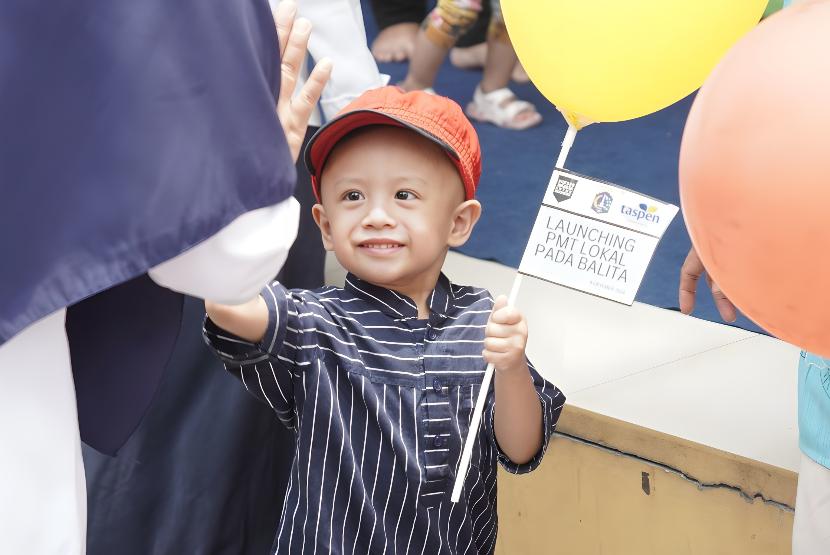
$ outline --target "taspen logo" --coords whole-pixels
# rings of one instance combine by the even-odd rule
[[[640,203],[637,208],[631,207],[624,205],[621,206],[621,213],[628,219],[636,223],[642,224],[647,223],[652,223],[657,224],[661,220],[657,212],[659,207]]]

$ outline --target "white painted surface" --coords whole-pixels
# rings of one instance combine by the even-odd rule
[[[564,391],[570,404],[602,414],[797,472],[800,459],[797,437],[797,348],[769,337],[638,303],[628,307],[530,278],[525,278],[517,303],[528,319],[530,332],[528,355],[542,374]],[[514,269],[450,252],[444,271],[454,282],[486,287],[494,294],[506,294],[512,284]],[[342,271],[331,257],[327,270],[328,283],[342,283]]]

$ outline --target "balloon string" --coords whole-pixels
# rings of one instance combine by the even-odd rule
[[[490,362],[486,368],[475,406],[474,411],[456,474],[456,478],[450,500],[455,504],[459,501],[468,472],[474,443],[479,429],[484,407],[494,372],[494,365]],[[558,157],[556,161],[556,168],[562,169],[572,146],[577,132],[575,127],[569,125]],[[516,272],[508,299],[508,306],[514,306],[522,281],[522,274]]]

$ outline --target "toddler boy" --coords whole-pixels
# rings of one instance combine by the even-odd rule
[[[440,271],[449,248],[460,246],[469,238],[482,209],[474,197],[481,169],[479,144],[475,131],[457,104],[444,97],[386,87],[365,93],[313,136],[304,156],[319,203],[312,210],[325,246],[349,272],[344,288],[329,287],[314,291],[289,290],[273,282],[254,300],[238,307],[206,303],[205,336],[212,348],[251,393],[270,405],[284,424],[295,430],[297,441],[292,472],[278,532],[276,552],[391,553],[493,553],[496,541],[496,460],[513,473],[527,472],[539,465],[564,404],[564,395],[535,371],[525,358],[527,326],[521,314],[483,289],[452,284]],[[486,363],[493,361],[496,371],[460,503],[452,504],[449,498]]]

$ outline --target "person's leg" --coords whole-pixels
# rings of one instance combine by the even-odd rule
[[[468,107],[467,112],[470,117],[482,121],[487,121],[503,127],[514,129],[524,129],[539,124],[542,118],[533,105],[527,102],[517,100],[511,91],[507,88],[517,59],[501,15],[498,2],[494,2],[493,16],[490,27],[487,55],[482,80],[474,94],[473,102]]]
[[[462,34],[469,30],[476,20],[481,9],[481,3],[471,0],[439,0],[437,6],[425,19],[418,33],[407,76],[400,86],[406,90],[415,90],[431,88],[440,67],[450,50]]]
[[[372,12],[378,27],[379,33],[372,43],[371,51],[378,62],[405,61],[411,55],[419,25],[426,15],[426,8],[424,0],[372,0],[371,4]]]
[[[815,462],[809,457],[802,453],[798,482],[792,541],[792,555],[822,555],[828,552],[830,544],[830,469]]]
[[[487,54],[480,88],[485,93],[506,87],[509,82],[512,71],[518,59],[509,38],[503,21],[500,17],[492,19],[487,44]]]
[[[484,0],[481,6],[481,10],[475,22],[457,41],[454,50],[470,48],[479,45],[486,44],[492,13],[491,2]]]
[[[452,65],[460,69],[474,69],[483,68],[486,62],[487,54],[487,42],[483,42],[466,48],[455,47],[450,52],[450,60]],[[511,74],[511,80],[517,83],[529,83],[530,79],[521,62],[517,60]]]
[[[492,31],[493,24],[503,23],[501,16],[500,6],[494,6],[492,2],[487,2],[473,29],[462,37],[450,53],[450,62],[456,67],[463,69],[473,69],[482,68],[486,65],[488,46],[488,37]],[[516,60],[510,77],[514,82],[525,83],[529,82],[529,78],[520,62]],[[483,29],[484,33],[479,37],[479,29]]]
[[[465,47],[455,46],[450,52],[450,61],[453,66],[462,69],[479,69],[484,67],[487,55],[487,40]]]
[[[0,553],[42,555],[58,553],[70,555],[85,553],[86,515],[86,493],[74,386],[68,345],[64,325],[66,313],[63,309],[31,325],[0,348],[0,476]]]
[[[530,82],[530,78],[523,66],[521,62],[518,59],[515,65],[511,74],[511,78],[514,82],[519,83],[526,83]]]
[[[463,35],[459,38],[455,46],[450,51],[450,62],[456,67],[463,69],[469,69],[482,68],[486,59],[488,30],[490,25],[492,14],[492,10],[490,1],[485,1],[482,6],[482,10],[473,26]]]
[[[509,36],[504,21],[499,0],[491,0],[492,12],[492,22],[490,28],[490,36],[497,35],[501,41],[510,44]],[[510,77],[514,81],[520,83],[526,83],[530,81],[529,77],[521,63],[516,56],[511,43],[511,50],[514,54],[514,60]]]

